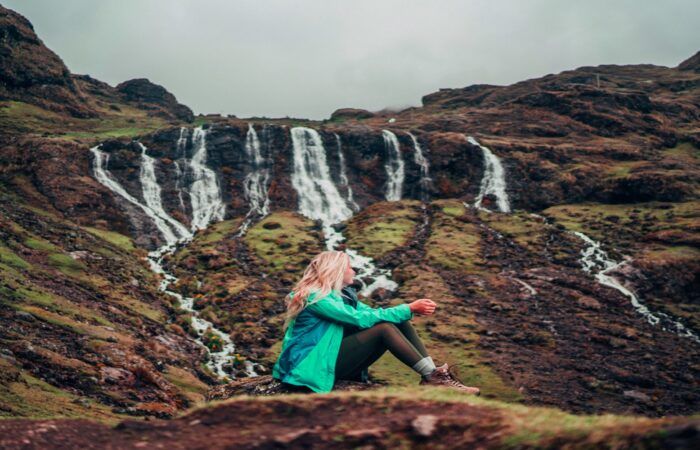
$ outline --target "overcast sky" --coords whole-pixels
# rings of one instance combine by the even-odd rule
[[[326,118],[339,107],[357,107],[371,110],[420,104],[421,97],[442,87],[463,87],[475,83],[506,84],[586,65],[649,63],[673,67],[700,49],[700,1],[696,0],[431,0],[0,0],[1,4],[25,15],[34,25],[39,37],[65,61],[72,73],[87,74],[113,85],[130,78],[145,77],[164,86],[197,113],[231,113],[241,117],[256,116]]]

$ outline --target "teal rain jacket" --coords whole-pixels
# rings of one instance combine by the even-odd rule
[[[364,329],[381,322],[401,323],[414,317],[407,303],[387,308],[373,308],[359,301],[355,309],[344,302],[339,291],[334,290],[317,301],[315,299],[317,292],[312,292],[307,299],[307,305],[289,324],[283,340],[281,352],[273,369],[273,377],[286,383],[299,386],[305,386],[318,393],[326,393],[332,390],[335,380],[335,365],[343,335],[343,328],[345,324]]]

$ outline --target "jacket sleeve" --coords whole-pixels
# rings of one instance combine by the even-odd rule
[[[328,320],[352,325],[362,328],[369,328],[377,323],[385,321],[385,322],[400,323],[412,318],[413,314],[410,310],[408,303],[386,308],[372,308],[359,301],[357,309],[333,298],[331,293],[320,300],[310,303],[306,308],[313,313]]]

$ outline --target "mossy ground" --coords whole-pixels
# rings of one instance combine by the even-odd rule
[[[34,105],[17,101],[5,101],[0,103],[0,130],[10,133],[39,134],[49,137],[59,137],[63,139],[101,141],[109,138],[124,137],[135,137],[158,129],[167,126],[167,122],[160,118],[149,116],[145,111],[126,105],[119,105],[119,111],[107,108],[97,108],[102,115],[98,118],[92,118],[84,119],[66,116],[52,111],[46,110]]]
[[[454,200],[440,200],[432,203],[433,211],[433,219],[431,233],[425,245],[427,251],[426,255],[428,263],[437,267],[469,273],[479,271],[483,262],[480,256],[481,249],[480,240],[480,235],[478,227],[472,223],[459,219],[466,213],[466,209],[460,201]]]
[[[420,202],[413,200],[406,200],[398,202],[379,202],[370,206],[348,221],[347,235],[351,237],[346,241],[346,245],[362,254],[369,255],[376,259],[380,258],[396,248],[406,245],[413,234],[421,217]]]

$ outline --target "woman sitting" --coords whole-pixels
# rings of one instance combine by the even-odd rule
[[[331,391],[336,379],[357,380],[366,380],[368,367],[381,357],[387,350],[407,366],[422,376],[419,384],[451,387],[466,393],[479,395],[479,389],[463,385],[449,373],[447,363],[437,368],[410,322],[414,315],[432,315],[437,305],[431,299],[420,299],[410,303],[387,308],[373,308],[359,301],[350,287],[355,273],[345,252],[327,251],[316,256],[306,269],[301,279],[286,299],[287,313],[284,338],[280,355],[273,369],[273,377],[286,384],[308,388],[315,392],[324,393]]]

